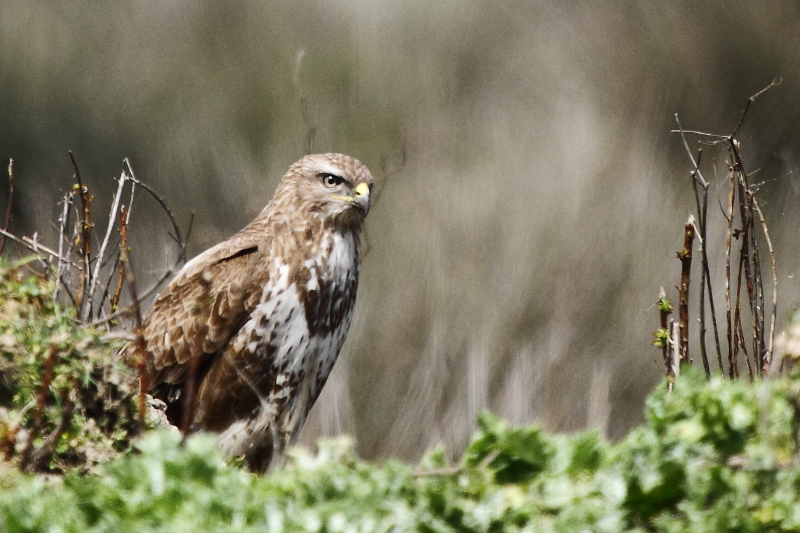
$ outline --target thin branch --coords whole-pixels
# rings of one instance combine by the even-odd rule
[[[150,287],[140,296],[141,300],[145,300],[159,289],[160,286],[181,269],[181,264],[185,259],[185,249],[187,241],[193,227],[194,213],[192,213],[190,219],[187,231],[187,240],[181,244],[181,252],[173,265],[163,274],[161,278]]]
[[[125,262],[121,260],[123,253],[127,256],[130,252],[127,240],[127,229],[128,231],[127,219],[128,213],[123,205],[120,211],[120,242],[119,249],[120,249],[117,284],[113,295],[111,299],[111,311],[116,313],[125,277]]]
[[[754,380],[754,373],[753,369],[747,349],[746,343],[744,341],[745,337],[743,329],[741,322],[741,314],[737,318],[736,329],[738,338],[739,346],[744,353],[745,359],[747,366],[748,374],[751,384]]]
[[[746,116],[748,110],[750,106],[753,101],[772,87],[780,85],[782,82],[782,77],[776,77],[770,84],[753,95],[749,98],[742,113],[739,121],[736,127],[733,132],[728,138],[733,139],[738,132]]]
[[[72,193],[65,193],[63,201],[63,208],[61,216],[59,218],[59,235],[58,256],[56,282],[53,298],[57,298],[59,293],[64,273],[64,252],[63,248],[66,237],[66,228],[68,224],[69,213],[72,197]]]
[[[729,376],[732,379],[738,376],[738,372],[733,355],[733,327],[731,303],[731,249],[733,233],[733,207],[735,191],[735,183],[733,175],[733,169],[731,168],[729,173],[730,185],[728,196],[728,208],[726,216],[727,221],[726,254],[726,282],[725,289],[728,354]]]
[[[139,414],[139,421],[142,426],[145,422],[146,404],[146,394],[150,387],[150,378],[145,355],[146,349],[146,345],[143,333],[143,323],[140,304],[140,300],[137,293],[136,282],[127,252],[122,248],[120,261],[128,264],[128,268],[125,270],[132,303],[131,308],[134,320],[134,333],[136,337],[134,356],[134,361],[127,361],[128,364],[134,364],[139,373],[140,379],[138,400]]]
[[[135,198],[136,187],[134,183],[131,187],[128,204],[127,222],[130,226],[132,216],[132,212]]]
[[[743,245],[740,250],[736,283],[735,305],[733,310],[734,314],[732,328],[733,326],[733,360],[736,364],[736,375],[738,378],[738,352],[742,342],[740,332],[742,331],[740,326],[741,322],[741,289],[744,266],[746,259],[743,253]],[[748,359],[748,365],[750,364]]]
[[[773,289],[772,307],[768,345],[764,354],[761,362],[764,375],[767,375],[770,366],[772,362],[774,337],[777,314],[777,273],[775,255],[764,217],[755,197],[753,197],[753,209],[758,215],[767,244],[770,256],[772,273]]]
[[[754,219],[752,215],[752,204],[753,196],[752,192],[747,192],[750,198],[751,220],[751,240],[754,280],[755,285],[754,306],[755,314],[754,321],[758,325],[753,327],[757,334],[753,339],[753,347],[754,355],[757,359],[757,370],[760,376],[764,377],[764,369],[762,363],[763,358],[766,351],[766,345],[764,337],[765,320],[764,311],[764,291],[760,255],[754,224]]]
[[[693,165],[691,173],[696,206],[700,215],[695,231],[699,236],[702,259],[702,274],[700,284],[700,342],[707,376],[709,372],[705,351],[705,307],[706,285],[714,327],[719,366],[723,369],[723,363],[708,261],[707,236],[708,183],[702,175],[699,168],[702,151],[698,151],[696,159],[686,138],[687,132],[712,141],[700,140],[701,144],[717,145],[725,144],[732,155],[729,163],[727,205],[723,205],[715,160],[713,167],[720,210],[727,221],[727,235],[725,247],[725,298],[728,350],[728,372],[731,379],[739,377],[739,350],[743,352],[751,380],[756,375],[766,375],[772,362],[777,308],[777,277],[774,254],[763,214],[758,207],[754,189],[750,184],[740,152],[740,144],[735,138],[742,126],[752,102],[767,90],[781,83],[781,78],[776,78],[772,83],[749,98],[731,135],[715,135],[704,132],[684,130],[676,113],[675,120],[678,128],[672,131],[680,134],[683,145]],[[770,326],[766,324],[765,294],[758,237],[755,232],[755,210],[764,231],[769,250],[773,275],[773,293]],[[753,362],[750,358],[747,339],[744,333],[741,300],[743,283],[746,287],[752,322],[752,346]],[[738,253],[738,269],[734,279],[732,269],[732,242],[734,238],[740,241]],[[685,357],[686,340],[682,330],[679,341],[681,357]],[[734,205],[738,195],[739,221],[734,214]],[[681,281],[686,277],[685,263]],[[682,315],[679,326],[686,324]],[[703,186],[702,196],[698,187]],[[681,300],[681,312],[685,303]],[[685,250],[678,254],[683,257]],[[680,291],[685,289],[683,282]],[[758,362],[754,369],[753,361]]]
[[[763,186],[770,184],[774,182],[783,180],[789,178],[794,178],[795,174],[793,170],[789,170],[789,171],[779,176],[759,182],[750,186],[751,189],[754,193],[759,191]],[[754,172],[750,172],[750,177],[753,177]]]
[[[116,220],[117,213],[119,209],[120,202],[127,176],[123,170],[119,178],[117,191],[113,198],[111,210],[109,216],[109,220],[105,235],[99,250],[94,272],[91,278],[91,282],[88,294],[87,304],[85,305],[83,315],[81,318],[83,322],[89,318],[92,308],[94,296],[105,254]]]
[[[689,326],[689,320],[688,303],[693,242],[695,237],[694,224],[694,216],[690,215],[685,225],[684,238],[684,248],[676,254],[682,265],[681,280],[678,288],[679,292],[679,302],[680,356],[681,360],[691,364],[689,352],[688,330]],[[707,360],[705,360],[706,372],[709,373]]]
[[[14,180],[13,167],[13,159],[9,159],[8,172],[8,184],[9,194],[5,219],[4,230],[8,232],[11,224],[13,213]],[[6,242],[6,236],[4,233],[0,242],[0,254],[4,250]]]
[[[173,214],[167,205],[164,199],[148,185],[135,177],[128,158],[125,158],[124,162],[127,167],[129,180],[146,190],[161,206],[167,214],[174,231],[175,237],[180,248],[180,255],[179,259],[182,260],[185,256],[186,241],[184,241],[177,223]],[[130,225],[130,217],[128,222]]]
[[[670,133],[690,134],[701,136],[714,138],[723,141],[728,139],[729,135],[721,135],[698,131],[692,130],[685,130],[679,127],[681,129],[674,130],[670,130]],[[677,112],[676,115],[677,118]]]
[[[30,238],[25,236],[20,238],[11,233],[4,230],[0,229],[0,234],[23,246],[41,257],[45,255],[55,258],[59,257],[58,253]],[[81,266],[70,262],[69,264],[75,268],[80,270]]]
[[[691,174],[696,203],[700,219],[701,278],[700,283],[700,343],[701,354],[707,378],[710,377],[710,370],[705,339],[706,330],[705,317],[705,287],[707,281],[718,359],[720,370],[724,372],[712,289],[706,246],[707,208],[708,189],[709,184],[703,177],[699,167],[702,154],[702,150],[698,151],[697,159],[694,158],[689,146],[677,113],[675,118],[685,149],[694,166]],[[697,188],[698,182],[703,188],[703,197],[702,208]]]
[[[707,329],[706,325],[705,312],[706,273],[707,266],[705,250],[705,234],[695,223],[694,230],[699,242],[701,265],[699,308],[700,340],[700,351],[707,379],[710,379],[710,368],[707,351],[706,340],[706,335]],[[710,279],[709,281],[709,293],[710,291]]]
[[[697,159],[695,159],[689,146],[682,127],[679,120],[678,113],[675,113],[675,120],[678,126],[679,130],[673,130],[671,131],[680,133],[685,149],[694,167],[692,173],[694,178],[698,178],[703,186],[703,187],[707,187],[708,185],[705,179],[703,178],[699,168],[699,163],[702,152],[699,153]]]
[[[680,342],[679,324],[673,320],[669,320],[669,329],[670,333],[669,338],[669,344],[671,349],[670,364],[671,367],[670,372],[673,377],[673,381],[668,381],[668,391],[672,392],[675,382],[680,374],[680,352],[679,348]]]
[[[755,267],[760,270],[755,242],[752,201],[754,197],[748,186],[746,174],[739,150],[739,142],[732,138],[728,142],[734,161],[734,175],[738,177],[742,226],[742,238],[741,253],[744,259],[745,278],[751,310],[753,317],[754,339],[754,356],[762,360],[764,349],[763,329],[764,323],[759,303],[758,288],[754,285],[760,278],[760,272],[754,272]],[[750,249],[751,244],[753,248],[753,267],[751,268],[750,258],[751,256]],[[760,374],[763,370],[763,366],[759,360],[758,370]],[[754,98],[765,91],[763,90],[752,98]],[[759,290],[763,292],[763,287]]]
[[[712,167],[714,171],[715,183],[717,194],[716,196],[719,209],[725,219],[729,221],[729,216],[724,207],[722,203],[722,195],[719,186],[720,181],[719,177],[717,173],[717,165],[716,158],[713,158],[713,163]]]
[[[673,309],[670,303],[667,299],[664,287],[660,287],[658,304],[660,323],[660,330],[659,334],[664,336],[658,339],[661,345],[663,361],[665,366],[666,376],[668,382],[674,382],[674,369],[670,359],[669,324],[669,315],[672,313]]]
[[[133,305],[117,309],[106,317],[91,322],[91,326],[99,326],[104,325],[113,320],[122,316],[127,316],[136,315],[139,306],[138,302],[145,300],[158,290],[160,286],[179,270],[180,258],[176,263],[163,274],[161,278],[157,281],[143,293],[140,296],[137,292],[136,305]],[[127,246],[121,247],[125,252],[121,251],[120,272],[120,276],[125,275],[127,280],[127,271],[126,264],[128,264],[128,259],[122,259],[123,252],[125,257],[129,257],[129,250]],[[193,215],[187,232],[187,236],[191,230],[193,219]],[[118,303],[119,295],[117,292],[116,300]],[[127,283],[131,284],[129,278]],[[126,235],[125,240],[128,240]]]
[[[118,252],[115,256],[115,262],[108,274],[107,281],[102,288],[104,289],[98,304],[98,319],[101,315],[106,316],[105,306],[106,300],[109,300],[110,292],[113,280],[117,277],[118,279],[118,270],[121,263]]]
[[[706,242],[706,232],[707,224],[704,222],[702,226],[702,233],[700,238],[701,254],[701,266],[703,273],[701,277],[701,331],[702,343],[701,348],[705,352],[705,334],[706,328],[705,324],[704,286],[707,286],[707,291],[712,320],[712,324],[715,340],[715,344],[720,372],[724,373],[724,369],[715,304],[710,273]],[[702,217],[705,222],[707,220],[708,198],[708,191],[707,187],[704,191],[702,210]]]
[[[742,227],[740,238],[740,266],[737,290],[737,308],[739,304],[739,292],[742,281],[742,272],[744,275],[744,282],[747,292],[748,301],[753,318],[754,340],[758,339],[760,335],[760,329],[755,291],[753,269],[751,263],[752,219],[745,173],[737,162],[734,167],[734,173],[737,183],[739,200],[740,216]],[[740,336],[740,344],[743,343],[743,336]]]
[[[707,378],[710,378],[710,370],[708,360],[706,341],[705,298],[707,274],[708,269],[705,236],[706,238],[707,204],[709,183],[705,181],[700,173],[699,166],[702,156],[702,149],[699,149],[695,164],[695,170],[691,171],[692,184],[699,216],[698,223],[695,227],[695,232],[698,236],[701,255],[701,266],[699,306],[700,336],[700,350]],[[703,193],[703,199],[701,203],[698,185],[702,185]],[[710,277],[708,278],[709,294],[711,291]],[[689,146],[682,135],[686,149]],[[712,317],[714,312],[712,309]]]
[[[80,244],[82,253],[83,267],[80,272],[79,281],[79,287],[77,293],[78,317],[84,316],[83,310],[87,296],[86,292],[91,281],[91,210],[91,202],[93,198],[89,193],[88,185],[84,184],[81,179],[80,172],[72,151],[68,151],[75,172],[74,176],[77,182],[78,187],[76,192],[79,196],[81,200],[81,217]]]

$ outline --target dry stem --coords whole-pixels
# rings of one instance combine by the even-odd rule
[[[5,232],[9,231],[12,219],[13,213],[14,180],[13,167],[13,159],[9,159],[8,172],[8,187],[9,193],[4,228]],[[6,243],[7,234],[3,234],[0,243],[0,253],[2,253]]]
[[[688,340],[689,318],[688,304],[693,242],[695,237],[694,224],[694,216],[690,215],[684,229],[684,248],[677,255],[681,262],[682,266],[681,279],[679,287],[679,319],[680,341],[679,351],[681,360],[691,363],[691,359],[689,355],[689,344]]]

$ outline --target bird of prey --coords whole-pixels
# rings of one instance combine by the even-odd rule
[[[149,384],[155,395],[168,402],[167,417],[177,426],[184,420],[190,431],[201,430],[218,434],[219,445],[228,456],[240,456],[251,470],[265,472],[296,438],[321,391],[343,345],[351,321],[356,295],[361,255],[360,233],[369,209],[373,178],[362,162],[342,154],[308,155],[292,165],[280,182],[271,201],[244,229],[189,261],[156,299],[143,319],[137,342],[132,342],[125,348],[128,357],[140,352],[147,364]]]

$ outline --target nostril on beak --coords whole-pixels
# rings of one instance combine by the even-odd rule
[[[370,192],[368,184],[362,183],[355,188],[354,195],[355,198],[361,198],[365,196],[368,196]]]

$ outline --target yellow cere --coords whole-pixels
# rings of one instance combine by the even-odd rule
[[[365,183],[360,183],[355,189],[355,197],[359,197],[367,195],[369,195],[369,188],[367,184]]]

